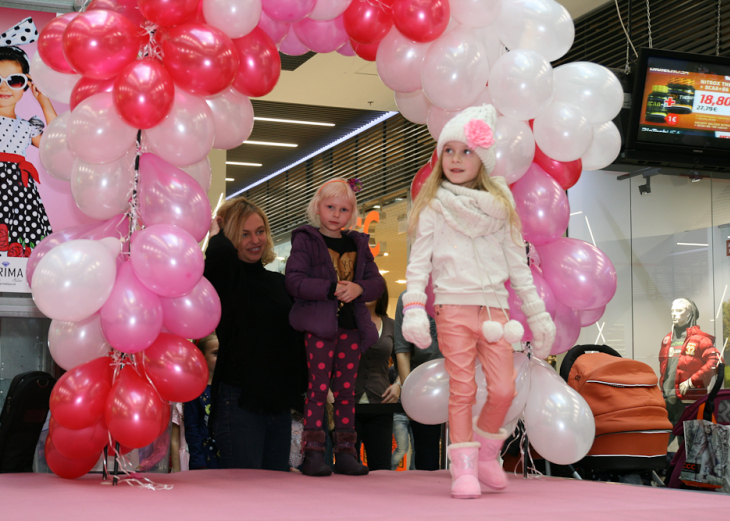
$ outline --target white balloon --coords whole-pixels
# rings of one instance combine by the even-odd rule
[[[535,141],[528,123],[503,116],[497,119],[494,135],[496,164],[491,176],[503,176],[508,184],[512,184],[518,180],[526,173],[533,161],[535,152]]]
[[[496,23],[501,41],[511,50],[522,49],[528,49],[540,53],[549,61],[553,61],[565,55],[570,49],[573,43],[575,35],[575,28],[571,17],[566,8],[553,0],[510,0],[504,4],[499,18]]]
[[[484,89],[490,76],[489,64],[486,58],[486,50],[470,28],[463,26],[459,26],[445,33],[430,45],[425,57],[421,74],[421,82],[424,93],[434,105],[445,110],[461,110],[471,105]]]
[[[623,89],[615,74],[605,67],[594,63],[586,62],[574,62],[554,68],[555,92],[554,101],[563,101],[578,106],[583,112],[592,125],[598,125],[614,119],[619,113],[623,105]]]
[[[533,119],[551,103],[553,96],[553,70],[549,62],[542,56],[534,51],[528,50],[513,50],[501,56],[491,69],[488,88],[496,109],[503,114],[514,119],[525,121]]]
[[[87,215],[99,220],[105,220],[125,212],[129,209],[129,200],[133,189],[135,172],[134,163],[136,156],[136,149],[131,149],[127,154],[118,160],[105,164],[98,164],[88,163],[79,158],[75,160],[72,170],[71,180],[71,192],[78,207]]]
[[[36,52],[30,62],[30,73],[36,86],[39,91],[55,101],[66,104],[70,103],[71,92],[81,76],[76,74],[68,74],[56,72],[44,63],[40,58],[40,54]]]
[[[448,121],[457,115],[461,111],[447,111],[431,104],[428,114],[427,123],[429,132],[435,141],[438,141],[441,132]]]
[[[508,411],[505,416],[503,424],[505,429],[509,432],[513,431],[515,427],[507,428],[510,424],[517,421],[524,409],[528,398],[530,387],[530,365],[529,360],[525,354],[517,351],[514,355],[515,387],[516,394]]]
[[[592,446],[595,436],[595,421],[590,407],[582,396],[560,379],[552,368],[547,368],[539,364],[533,364],[530,370],[530,389],[524,412],[525,425],[528,438],[537,452],[553,463],[564,465],[575,463],[584,457]]]
[[[201,161],[192,165],[180,167],[179,168],[187,173],[198,182],[207,194],[210,189],[212,178],[212,168],[208,156]]]
[[[485,46],[488,61],[491,68],[503,54],[507,53],[507,51],[499,38],[497,29],[494,23],[486,27],[476,28],[473,29],[474,33],[479,41]]]
[[[317,0],[314,9],[309,13],[308,18],[315,20],[322,21],[331,20],[341,15],[348,8],[352,1],[353,0]]]
[[[601,125],[593,126],[593,139],[590,148],[581,158],[583,170],[600,170],[613,163],[620,153],[621,147],[621,137],[618,129],[611,120]]]
[[[376,57],[376,66],[379,77],[387,87],[395,91],[404,93],[417,91],[421,89],[421,76],[424,64],[424,59],[429,48],[430,44],[416,43],[403,36],[394,26],[381,41],[378,46]]]
[[[395,101],[399,111],[405,118],[414,123],[419,124],[427,124],[428,115],[431,104],[421,90],[416,91],[408,93],[395,92]]]
[[[76,156],[68,145],[67,138],[67,126],[71,116],[71,112],[65,112],[56,118],[47,126],[42,135],[39,150],[41,163],[47,172],[55,178],[64,181],[69,181],[74,161]]]
[[[254,125],[254,113],[250,99],[232,88],[230,88],[219,95],[205,100],[212,112],[215,130],[215,139],[213,147],[217,149],[230,149],[241,145],[250,135]]]
[[[241,38],[251,32],[257,25],[261,16],[262,10],[261,0],[203,0],[202,5],[205,22],[210,25],[217,28],[233,39]]]
[[[536,145],[548,156],[558,161],[567,162],[579,159],[589,150],[593,136],[593,129],[584,114],[577,106],[563,102],[554,102],[535,118],[533,124],[533,131]]]
[[[498,18],[502,8],[502,0],[450,0],[449,5],[452,18],[461,24],[475,28],[479,28],[487,26],[494,22]]]
[[[404,410],[409,417],[420,423],[427,424],[440,424],[448,421],[449,377],[445,369],[444,359],[437,359],[421,364],[410,373],[402,387],[401,400]]]
[[[99,314],[94,314],[85,319],[77,322],[71,322],[56,320],[52,320],[48,334],[49,351],[56,364],[66,370],[99,357],[106,355],[110,349],[110,345],[106,340],[101,329]]]

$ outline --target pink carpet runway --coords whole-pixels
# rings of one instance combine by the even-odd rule
[[[311,521],[346,520],[371,521],[375,520],[404,521],[445,520],[449,521],[488,520],[560,521],[583,520],[629,521],[667,519],[724,519],[730,507],[730,497],[721,494],[661,489],[651,487],[600,483],[557,478],[538,478],[526,480],[510,475],[510,487],[503,493],[486,493],[477,500],[456,500],[449,497],[450,476],[448,471],[428,472],[374,472],[366,477],[333,476],[326,478],[312,478],[293,473],[244,470],[207,470],[169,474],[147,474],[155,483],[175,485],[172,489],[154,491],[122,484],[115,487],[100,484],[100,475],[90,475],[72,482],[49,474],[0,474],[0,520],[144,521],[160,519],[167,521],[282,520]]]

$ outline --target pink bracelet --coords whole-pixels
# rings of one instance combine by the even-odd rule
[[[420,302],[411,302],[413,303],[405,304],[403,307],[404,314],[407,310],[412,309],[417,307],[422,309],[425,310],[425,304]]]

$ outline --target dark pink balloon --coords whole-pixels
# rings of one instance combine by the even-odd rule
[[[209,229],[211,210],[209,199],[197,181],[185,172],[161,159],[154,154],[148,153],[140,156],[139,203],[139,213],[147,225],[162,224],[172,224],[178,226],[191,234],[196,241],[202,241]]]
[[[396,28],[406,37],[417,43],[427,43],[435,40],[444,33],[448,25],[450,17],[450,9],[448,0],[395,0],[392,7],[393,18]]]
[[[84,475],[92,469],[98,461],[101,452],[82,459],[74,459],[63,456],[55,447],[51,436],[48,436],[44,446],[44,453],[46,462],[51,471],[58,476],[67,479],[75,479]]]
[[[522,177],[511,186],[516,205],[517,212],[522,222],[524,239],[532,244],[539,245],[553,241],[562,236],[567,228],[570,216],[569,202],[563,188],[550,176],[541,169],[537,164],[533,163]]]
[[[597,322],[603,315],[605,311],[606,306],[602,306],[602,307],[595,309],[584,310],[580,312],[581,327],[589,326]]]
[[[232,40],[223,32],[213,27],[203,24],[184,24],[170,29],[162,39],[161,45],[164,56],[163,63],[177,86],[188,92],[202,96],[210,96],[220,93],[232,84],[239,68],[239,58]]]
[[[92,0],[92,2],[87,6],[86,11],[98,9],[102,9],[115,11],[125,16],[136,25],[140,25],[146,20],[140,11],[136,0]]]
[[[143,285],[134,274],[130,262],[125,262],[117,272],[117,276],[111,293],[100,310],[100,319],[102,331],[108,342],[117,350],[126,353],[134,353],[144,350],[152,344],[161,330],[163,319],[162,307],[158,296]]]
[[[350,39],[350,43],[352,47],[354,52],[361,58],[367,61],[371,61],[372,62],[376,61],[377,51],[380,41],[372,44],[362,44]]]
[[[144,31],[119,12],[99,9],[81,13],[68,24],[63,37],[63,52],[70,66],[80,74],[93,79],[106,79],[115,76],[129,63],[136,59],[143,40]]]
[[[587,310],[599,308],[606,305],[615,293],[617,285],[616,271],[608,257],[596,247],[581,240],[570,238],[560,238],[552,242],[537,247],[541,262],[541,269],[557,300],[569,307],[579,310]]]
[[[557,302],[554,321],[556,329],[556,336],[550,354],[555,355],[563,353],[572,348],[580,335],[581,327],[580,312]]]
[[[272,40],[276,44],[280,43],[284,38],[289,30],[290,24],[274,20],[268,16],[265,12],[262,12],[258,25],[258,27],[264,31]]]
[[[49,436],[53,438],[53,443],[56,448],[64,457],[72,459],[86,459],[99,454],[108,442],[108,430],[102,417],[96,424],[83,429],[75,430],[68,429],[62,426],[51,416],[49,424]]]
[[[110,78],[101,80],[93,79],[85,77],[81,77],[72,90],[70,101],[70,109],[73,111],[77,105],[78,105],[87,98],[95,94],[103,92],[112,92],[114,84],[114,78]]]
[[[249,97],[261,97],[272,91],[278,81],[281,71],[281,61],[275,44],[266,33],[257,27],[247,35],[234,41],[235,47],[240,58],[240,66],[233,85],[236,90]]]
[[[345,29],[351,39],[360,44],[368,45],[377,43],[381,41],[389,31],[393,25],[393,18],[390,13],[384,11],[378,3],[372,3],[365,0],[353,0],[343,14],[343,20]]]
[[[523,326],[525,333],[523,337],[523,341],[529,341],[533,339],[531,330],[527,322],[527,318],[524,314],[521,309],[523,302],[513,289],[509,280],[504,284],[508,292],[508,302],[510,319],[519,321]],[[556,301],[551,289],[543,277],[541,271],[538,267],[531,265],[530,268],[537,293],[541,300],[545,303],[546,311],[554,318],[556,309]]]
[[[563,189],[567,190],[577,183],[582,173],[582,163],[581,159],[568,162],[561,162],[553,159],[548,156],[536,145],[535,150],[534,162],[538,164],[541,168],[558,182]]]
[[[139,448],[150,444],[158,437],[163,416],[167,405],[149,383],[141,378],[131,365],[125,365],[121,370],[110,392],[106,402],[105,415],[105,420],[112,437],[122,445],[132,448]]]
[[[209,375],[206,361],[201,351],[193,344],[186,339],[173,334],[161,333],[155,342],[143,353],[145,371],[154,384],[161,397],[172,402],[185,402],[193,400],[202,394],[207,385]]]
[[[294,23],[305,17],[315,8],[316,0],[262,0],[262,9],[269,17],[276,21],[288,23]]]
[[[71,20],[78,16],[78,13],[68,13],[54,19],[45,26],[40,32],[38,37],[37,50],[43,62],[55,71],[68,74],[74,74],[75,70],[69,65],[63,53],[63,34]]]
[[[174,84],[171,75],[159,61],[151,59],[143,59],[131,63],[118,74],[114,83],[113,93],[115,106],[123,120],[132,127],[140,129],[149,129],[159,124],[168,115],[174,100]]]
[[[163,312],[163,325],[169,332],[184,338],[198,339],[204,337],[213,332],[218,325],[221,317],[221,305],[219,297],[212,284],[203,276],[194,289],[186,295],[178,298],[160,298]]]
[[[195,16],[198,9],[199,0],[138,0],[139,9],[145,18],[154,23],[166,27],[172,27],[180,24]]]
[[[294,31],[299,40],[312,51],[319,53],[327,53],[335,51],[345,43],[349,38],[344,26],[341,16],[331,20],[323,21],[319,21],[306,18],[293,24]]]

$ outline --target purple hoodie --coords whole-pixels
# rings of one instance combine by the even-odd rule
[[[305,224],[292,232],[292,248],[286,264],[285,285],[288,292],[296,300],[289,316],[291,326],[297,331],[306,332],[325,339],[334,339],[338,329],[337,314],[338,300],[328,298],[332,284],[337,282],[337,276],[330,254],[323,238],[318,229]],[[385,283],[379,272],[369,247],[369,236],[355,231],[347,231],[342,233],[354,240],[357,250],[357,257],[353,282],[363,287],[363,294],[354,301],[354,311],[357,328],[361,335],[361,351],[365,351],[377,341],[378,334],[365,303],[379,299],[385,287]]]

